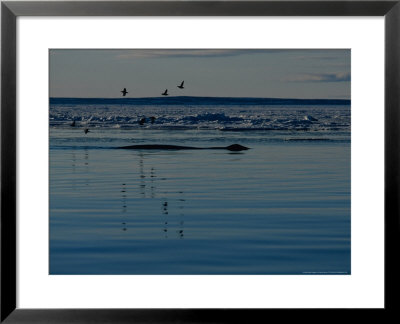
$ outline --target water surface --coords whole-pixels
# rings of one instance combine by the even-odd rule
[[[62,101],[50,104],[50,274],[338,274],[350,274],[350,106],[321,103],[316,105],[290,105],[230,104],[167,105],[97,102],[90,104],[78,101],[74,103]],[[117,146],[141,144],[169,144],[201,147],[230,145],[236,143],[252,148],[242,152],[203,150],[166,151],[158,150],[115,150]],[[157,117],[153,124],[138,125],[138,119],[151,116]],[[87,135],[82,132],[86,126],[91,130]],[[69,126],[74,119],[76,127]]]

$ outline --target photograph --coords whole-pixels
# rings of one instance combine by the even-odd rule
[[[49,64],[49,275],[351,275],[351,49],[264,49],[201,48],[197,49],[118,49],[52,48],[48,50]]]

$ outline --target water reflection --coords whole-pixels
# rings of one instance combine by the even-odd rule
[[[162,231],[165,233],[164,238],[169,238],[168,233],[176,233],[176,238],[183,239],[185,235],[184,231],[185,229],[185,223],[184,219],[185,217],[184,208],[184,204],[186,200],[183,198],[179,198],[175,200],[177,203],[172,205],[167,202],[169,201],[163,201],[161,205],[163,226]],[[183,192],[181,191],[177,193],[182,196],[179,197],[183,197]]]
[[[139,191],[143,198],[146,198],[146,188],[145,177],[146,179],[144,168],[144,156],[142,152],[140,152],[139,155],[139,175],[140,179],[139,186]]]
[[[75,191],[77,190],[76,175],[76,155],[75,151],[72,151],[71,153],[71,157],[72,175],[71,180],[72,178],[72,190]]]
[[[164,234],[165,232],[165,238],[168,238],[168,213],[169,215],[168,208],[168,202],[166,201],[165,200],[162,204],[162,214],[164,223],[163,230]]]
[[[180,197],[177,201],[178,201],[179,216],[178,221],[179,221],[179,225],[178,234],[180,239],[183,239],[184,237],[184,215],[185,217],[184,210],[184,206],[186,199],[183,198],[184,194],[183,191],[179,191],[178,193]]]
[[[169,179],[167,177],[159,176],[154,165],[151,165],[152,156],[139,151],[137,154],[137,163],[138,177],[136,181],[138,185],[138,197],[136,198],[146,199],[146,205],[150,210],[154,205],[152,201],[156,200],[153,202],[159,204],[161,212],[161,219],[157,220],[149,215],[147,221],[155,225],[154,222],[158,222],[158,229],[166,239],[174,237],[181,239],[183,239],[185,235],[184,220],[185,215],[184,210],[185,199],[183,191],[171,191],[167,185],[167,187],[160,182],[162,181],[167,183]]]
[[[89,159],[89,151],[86,147],[84,150],[84,169],[85,177],[84,184],[87,186],[89,186],[90,182],[90,176]]]
[[[150,171],[150,183],[151,181],[150,190],[150,196],[151,198],[155,198],[155,193],[154,178],[156,178],[155,171],[154,167],[152,167]]]
[[[123,222],[121,222],[122,227],[122,231],[127,231],[127,223],[125,219],[126,218],[127,206],[127,194],[126,183],[122,183],[120,192],[121,192],[122,210]]]
[[[153,167],[150,168],[150,176],[146,175],[145,166],[145,156],[141,151],[138,156],[139,156],[138,164],[139,168],[139,191],[140,195],[144,198],[156,198],[156,194],[155,179],[157,177],[155,173],[155,168]]]

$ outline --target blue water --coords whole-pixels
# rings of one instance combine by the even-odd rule
[[[95,99],[51,99],[50,109],[50,274],[351,274],[350,256],[350,102],[299,102],[273,104],[246,98],[218,101],[190,98],[179,104],[152,98],[141,102]],[[159,150],[114,150],[118,146],[141,144],[169,144],[201,147],[226,146],[236,143],[252,148],[248,151],[202,150],[167,151]],[[142,117],[147,119],[143,126],[137,123]],[[156,118],[152,125],[150,115]],[[91,131],[85,135],[83,128]]]

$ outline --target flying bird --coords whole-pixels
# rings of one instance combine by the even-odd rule
[[[163,94],[162,92],[162,95],[167,96],[168,96],[167,90],[168,92],[167,88]]]
[[[89,129],[87,128],[86,129],[85,127],[84,132],[86,135],[89,131]]]
[[[121,92],[122,92],[123,96],[126,96],[127,92],[128,93],[125,87]]]
[[[183,82],[179,85],[177,87],[181,89],[185,89],[184,88],[183,84],[184,86],[184,81],[181,81]]]

